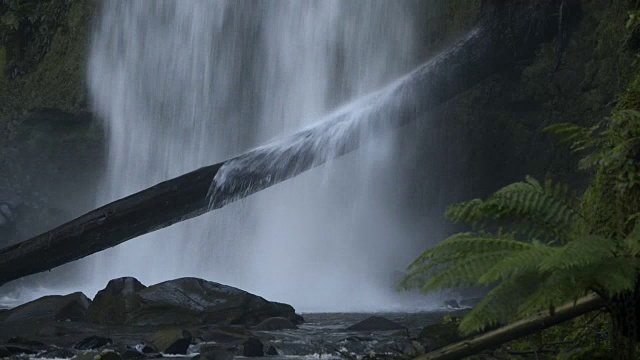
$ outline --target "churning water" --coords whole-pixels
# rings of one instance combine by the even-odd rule
[[[93,38],[89,64],[89,87],[94,110],[103,118],[108,134],[108,167],[102,186],[101,205],[177,175],[220,161],[311,124],[338,107],[384,86],[416,65],[417,51],[415,1],[326,0],[220,1],[104,1]],[[182,276],[195,276],[239,287],[273,300],[288,302],[301,311],[389,310],[407,303],[393,289],[394,278],[416,254],[414,247],[403,244],[409,227],[387,205],[400,182],[381,181],[394,143],[393,134],[373,139],[362,149],[224,208],[128,242],[87,259],[84,263],[92,269],[90,294],[105,285],[108,280],[120,276],[135,276],[146,285]],[[359,111],[357,102],[342,111]],[[331,142],[330,134],[320,139]]]

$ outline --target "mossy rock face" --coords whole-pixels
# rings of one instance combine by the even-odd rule
[[[0,322],[7,324],[13,323],[14,325],[18,323],[36,323],[50,321],[85,321],[87,310],[91,301],[82,293],[78,292],[64,296],[55,295],[51,296],[46,296],[41,298],[9,310],[3,313]]]
[[[145,286],[132,276],[110,280],[105,289],[101,290],[97,293],[88,309],[88,321],[107,324],[112,323],[124,323],[128,309],[126,299],[131,295],[146,288]]]
[[[14,25],[0,22],[0,35],[5,41],[4,46],[0,48],[0,115],[0,137],[11,137],[20,126],[20,116],[36,108],[46,107],[74,113],[85,110],[87,106],[87,93],[85,79],[90,29],[90,21],[95,11],[95,1],[44,0],[39,2],[31,2],[16,6],[11,1],[4,6],[0,5],[0,18],[6,20],[11,18],[18,22]]]
[[[59,225],[95,206],[96,185],[104,162],[104,142],[103,129],[86,110],[87,94],[85,83],[86,64],[91,21],[96,7],[94,1],[44,0],[40,1],[0,1],[0,187],[8,187],[21,194],[29,205],[20,208],[17,220],[17,235],[7,241],[12,242],[30,237]]]

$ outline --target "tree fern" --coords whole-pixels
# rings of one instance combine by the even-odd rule
[[[622,241],[590,233],[577,199],[570,194],[568,188],[548,181],[541,183],[530,177],[522,181],[504,187],[488,197],[454,205],[447,210],[447,217],[457,222],[466,222],[477,228],[477,232],[466,232],[455,234],[422,254],[408,268],[409,272],[400,284],[405,288],[418,288],[426,292],[465,286],[488,286],[493,287],[480,303],[461,321],[460,330],[466,335],[543,309],[547,309],[594,291],[604,295],[613,295],[633,289],[636,282],[639,264],[635,255],[640,253],[640,226]]]
[[[550,126],[544,130],[561,136],[573,152],[583,154],[578,167],[594,172],[594,176],[589,187],[582,197],[578,197],[566,187],[549,181],[540,182],[530,177],[502,188],[486,198],[451,205],[444,215],[452,222],[469,224],[474,231],[455,234],[421,255],[409,266],[407,275],[401,282],[401,287],[435,291],[449,287],[476,286],[491,289],[479,304],[470,311],[460,323],[460,330],[466,334],[472,333],[547,309],[595,291],[606,300],[612,313],[618,314],[613,337],[620,339],[632,334],[639,335],[632,341],[640,341],[640,314],[626,312],[625,303],[640,309],[640,127],[637,95],[640,91],[640,71],[627,94],[633,94],[633,102],[623,95],[608,122],[589,127],[563,123]]]
[[[482,229],[492,225],[501,227],[516,234],[538,239],[559,241],[581,224],[583,220],[578,210],[578,204],[575,198],[569,192],[567,186],[555,185],[549,181],[542,184],[528,176],[525,181],[511,184],[499,190],[485,200],[477,199],[462,203],[452,205],[444,215],[454,222],[463,222]]]

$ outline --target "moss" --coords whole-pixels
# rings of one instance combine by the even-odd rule
[[[4,47],[0,47],[0,74],[2,75],[0,78],[0,97],[6,96],[8,90],[7,89],[7,81],[4,75],[6,71],[7,60],[6,55],[6,48]]]
[[[86,94],[84,80],[87,39],[89,10],[85,2],[77,2],[71,7],[66,24],[58,30],[53,40],[51,50],[47,53],[35,72],[24,81],[24,96],[25,104],[32,108],[40,107],[55,108],[70,112],[75,112],[85,107],[86,101]]]
[[[89,21],[96,7],[93,1],[74,2],[66,0],[46,0],[48,1],[30,3],[14,10],[9,4],[9,10],[5,9],[5,15],[19,10],[21,14],[20,26],[10,31],[3,28],[0,34],[16,45],[12,55],[6,49],[3,75],[0,81],[0,96],[5,95],[0,106],[0,127],[4,128],[1,136],[8,136],[10,140],[15,134],[21,132],[19,119],[26,113],[37,108],[50,108],[76,114],[86,109],[85,68],[89,31]],[[39,33],[31,36],[28,27],[48,25]],[[14,69],[9,75],[7,67]]]

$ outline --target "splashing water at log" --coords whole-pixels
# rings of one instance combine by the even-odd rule
[[[414,36],[416,2],[327,1],[291,1],[257,2],[233,1],[202,1],[106,2],[101,10],[101,18],[93,38],[89,68],[89,86],[94,109],[105,120],[109,141],[108,164],[100,203],[106,203],[169,178],[224,159],[276,137],[310,126],[328,113],[353,120],[362,115],[379,112],[377,97],[384,96],[391,86],[335,111],[336,107],[375,91],[417,64],[417,40]],[[402,269],[416,253],[402,242],[406,225],[385,205],[396,184],[381,176],[393,145],[393,135],[380,136],[355,153],[213,213],[153,233],[82,261],[93,270],[91,293],[102,287],[111,277],[134,276],[149,284],[181,276],[196,276],[243,288],[269,298],[290,303],[303,311],[388,310],[400,299],[392,287],[393,272]],[[310,140],[322,152],[340,151],[341,133],[350,131],[350,121],[343,121]],[[230,164],[216,178],[212,188],[225,182],[236,166],[278,166],[282,164],[259,162],[260,155],[249,162]],[[263,147],[262,151],[286,151],[300,144],[292,143]],[[365,131],[360,137],[374,136]]]

